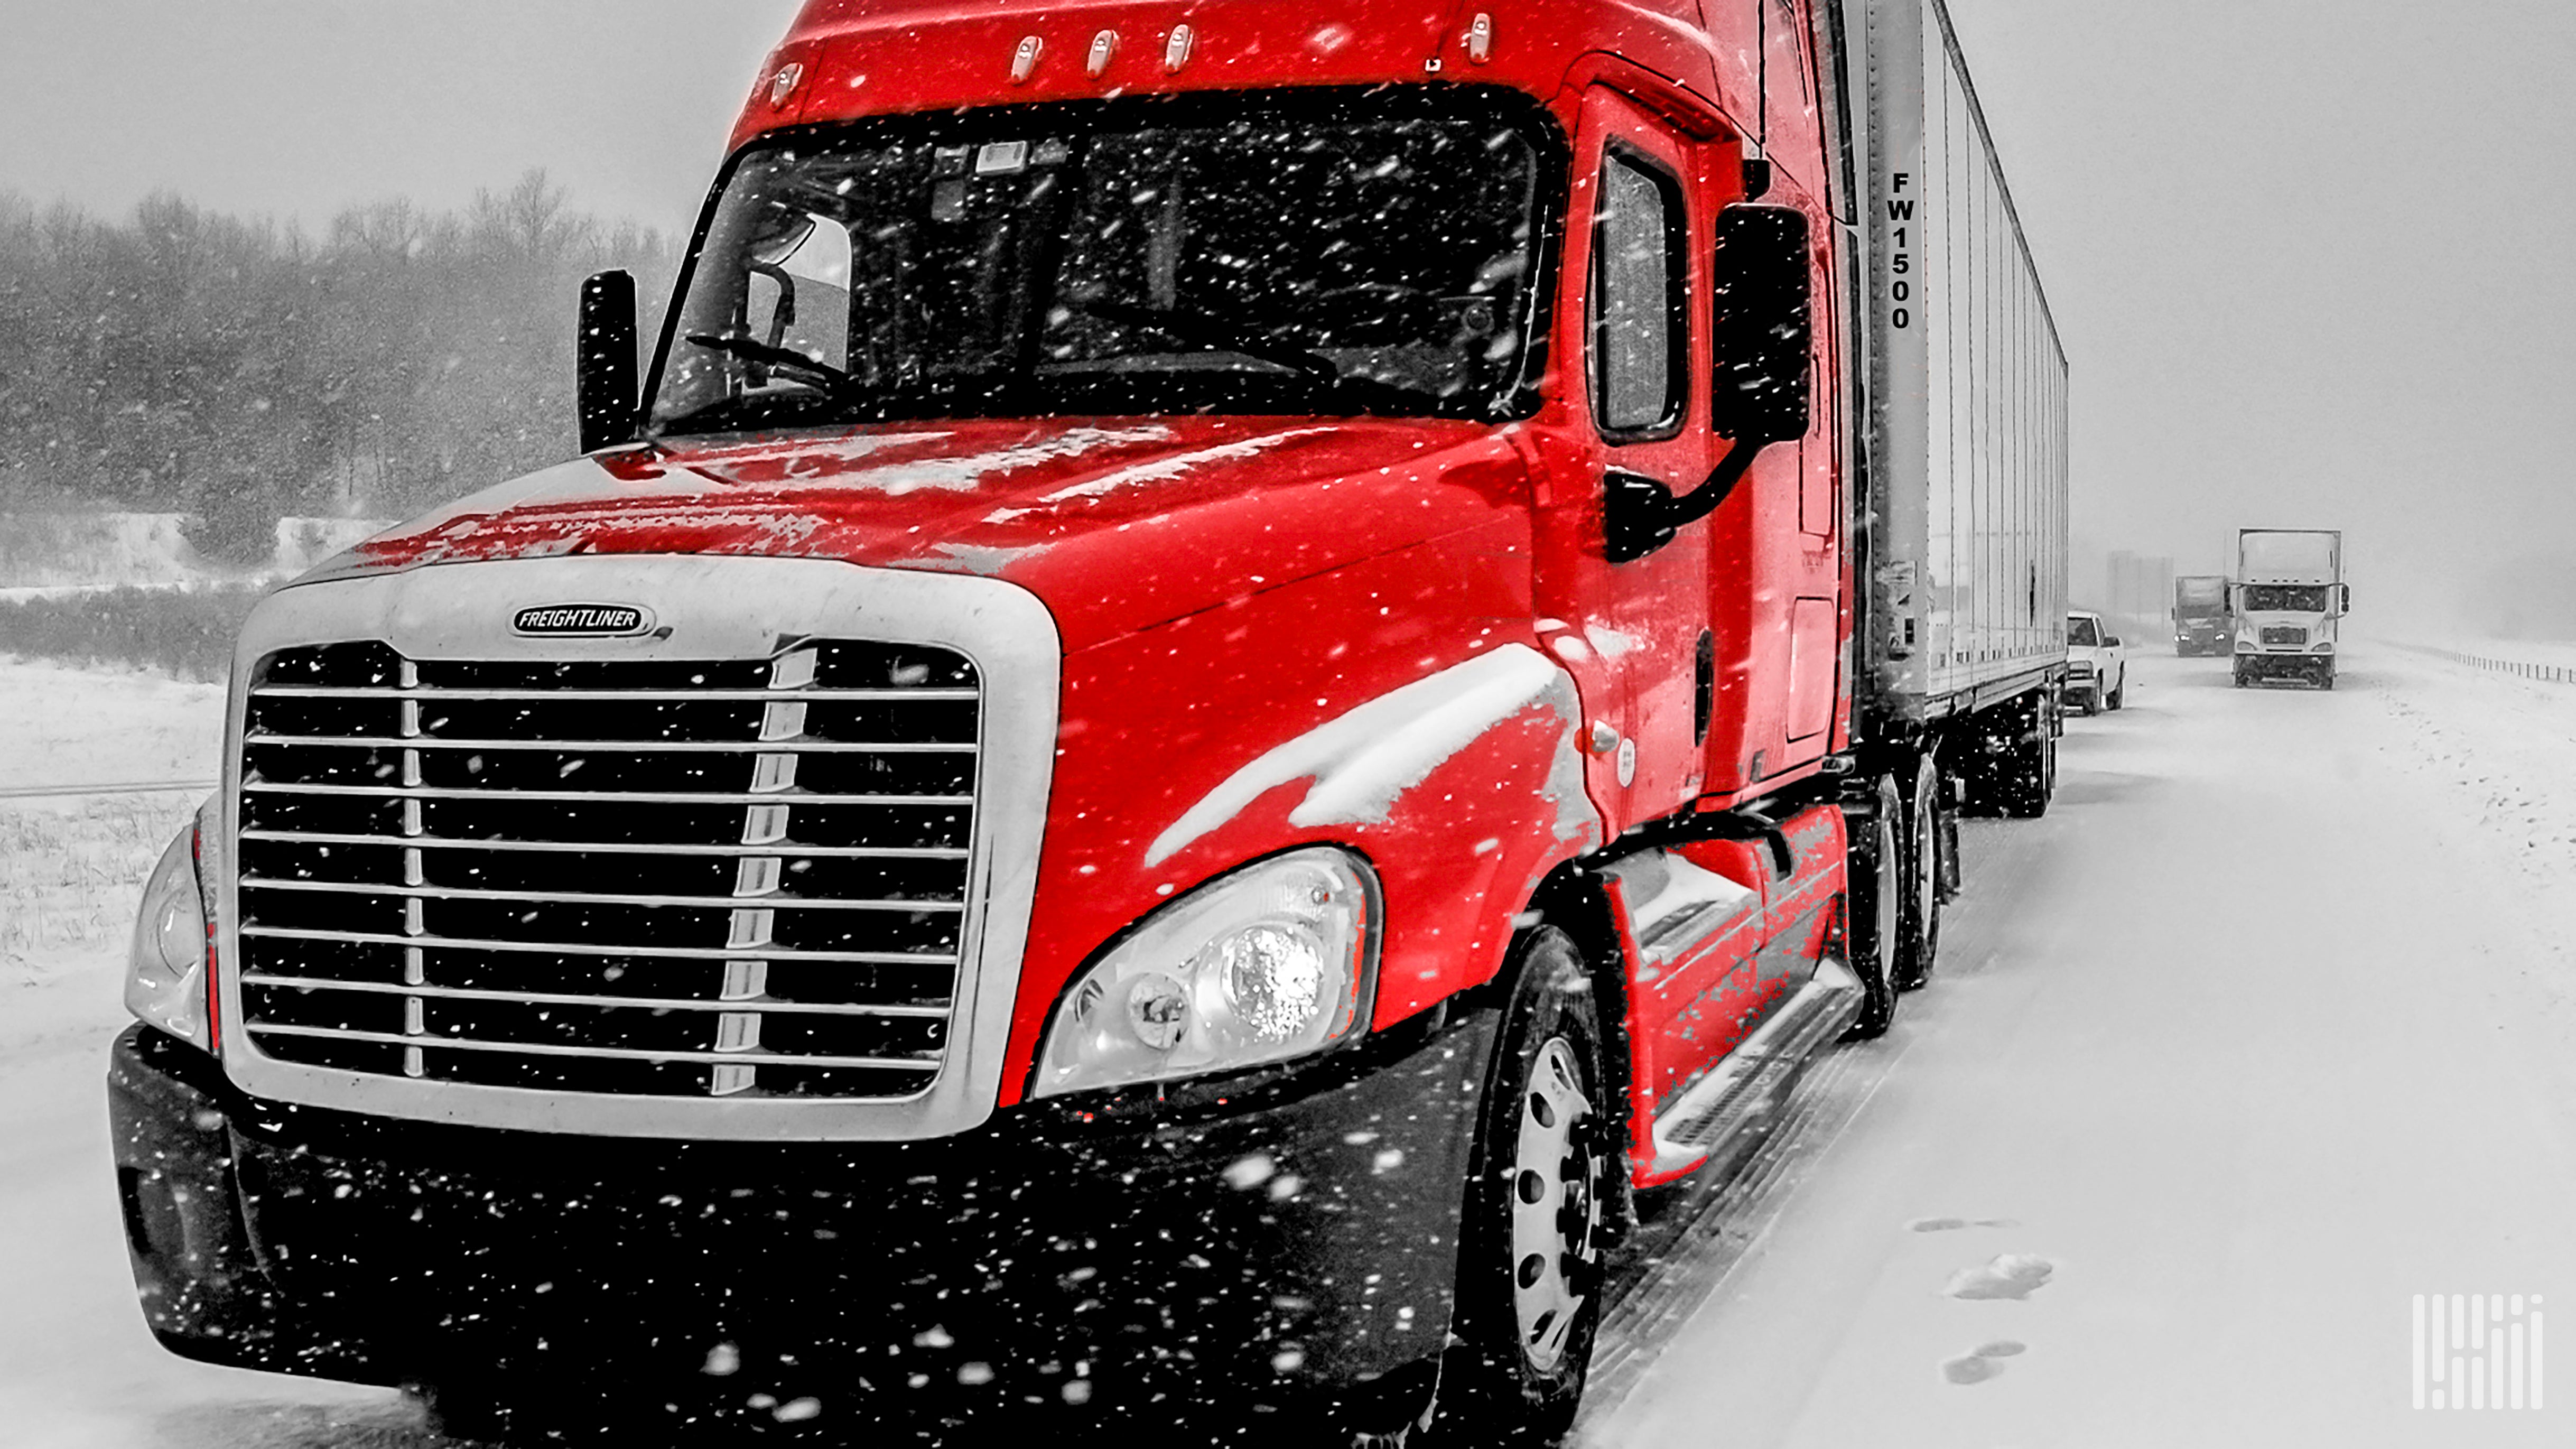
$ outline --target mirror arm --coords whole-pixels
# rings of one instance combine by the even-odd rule
[[[1748,471],[1756,456],[1772,440],[1746,437],[1733,440],[1728,451],[1700,486],[1688,495],[1672,500],[1665,518],[1675,530],[1707,517],[1722,504]]]
[[[1678,530],[1712,514],[1731,494],[1768,440],[1745,437],[1734,440],[1725,456],[1696,490],[1678,500],[1662,481],[1614,470],[1605,476],[1604,514],[1605,554],[1608,562],[1623,563],[1642,559],[1672,541]]]

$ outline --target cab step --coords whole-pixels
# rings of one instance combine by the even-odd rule
[[[1859,1015],[1865,994],[1861,983],[1842,959],[1829,955],[1820,960],[1812,977],[1728,1055],[1656,1117],[1652,1130],[1653,1156],[1645,1181],[1664,1182],[1688,1174],[1733,1145],[1738,1134],[1762,1126],[1768,1106],[1812,1057],[1839,1038]]]

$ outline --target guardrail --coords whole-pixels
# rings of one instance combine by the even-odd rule
[[[2478,655],[2440,647],[2404,643],[2401,647],[2479,669],[2548,682],[2576,683],[2576,665],[2556,665]]]

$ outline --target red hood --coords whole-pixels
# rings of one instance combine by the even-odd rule
[[[1453,421],[1174,418],[972,420],[887,426],[723,445],[633,449],[571,462],[503,484],[361,544],[332,573],[487,559],[578,554],[711,553],[825,557],[874,566],[974,572],[1019,582],[1050,604],[1069,651],[1480,523],[1497,508],[1521,505],[1524,473],[1509,443],[1486,426]]]

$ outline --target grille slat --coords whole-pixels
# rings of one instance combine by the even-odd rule
[[[674,853],[669,845],[616,842],[535,841],[496,839],[451,839],[425,835],[417,837],[251,829],[241,832],[243,841],[325,845],[382,846],[489,851],[649,854],[662,857]],[[784,841],[770,845],[706,844],[687,846],[687,855],[740,855],[893,860],[966,860],[969,851],[961,847],[875,847],[814,845]]]
[[[462,739],[434,736],[284,735],[261,732],[250,735],[246,743],[253,746],[302,746],[347,749],[351,748],[540,751],[569,754],[626,752],[673,753],[692,752],[740,754],[746,746],[732,741],[636,740],[548,740]],[[849,742],[800,736],[792,739],[759,742],[764,748],[807,754],[839,754],[975,753],[976,745],[956,742]]]
[[[444,700],[578,703],[687,702],[790,702],[823,703],[866,701],[937,702],[979,702],[980,690],[936,688],[906,689],[648,689],[626,690],[572,689],[484,689],[440,687],[409,689],[330,686],[283,686],[262,684],[252,689],[253,698],[330,699],[388,701],[416,700],[426,704]]]
[[[809,641],[768,659],[697,661],[412,661],[378,641],[284,649],[262,660],[247,695],[240,834],[244,1028],[262,1053],[314,1067],[478,1085],[610,1094],[904,1099],[929,1089],[945,1062],[971,900],[970,872],[983,684],[970,660],[948,648],[864,641]]]
[[[242,976],[242,985],[309,991],[345,992],[441,999],[682,1011],[741,1011],[822,1016],[842,1015],[944,1020],[951,1014],[949,1005],[808,1003],[768,996],[738,1000],[724,999],[700,1000],[657,997],[630,997],[568,993],[478,991],[458,988],[348,980],[323,980],[252,972]]]
[[[754,1049],[740,1052],[661,1050],[650,1048],[575,1046],[528,1042],[504,1042],[344,1030],[274,1023],[257,1026],[262,1033],[290,1037],[310,1037],[413,1048],[516,1053],[550,1056],[589,1056],[612,1060],[757,1065],[775,1064],[799,1066],[915,1070],[939,1065],[941,1054],[933,1052],[901,1057],[830,1056],[774,1053]]]
[[[956,965],[958,958],[951,954],[781,948],[774,946],[703,948],[655,945],[649,948],[576,942],[521,941],[281,927],[246,922],[240,933],[247,937],[424,947],[479,951],[510,951],[630,957],[665,957],[694,960],[749,959],[915,965]]]
[[[845,911],[953,912],[965,909],[962,900],[852,899],[813,899],[779,894],[721,896],[659,895],[588,892],[547,892],[422,885],[388,886],[365,882],[276,879],[245,875],[240,882],[244,889],[289,890],[373,895],[382,897],[580,904],[605,904],[736,909],[750,906]]]
[[[795,791],[588,791],[528,789],[481,790],[460,786],[391,786],[291,783],[245,778],[244,791],[274,794],[433,800],[492,800],[621,803],[907,806],[972,806],[972,795],[821,794]]]

